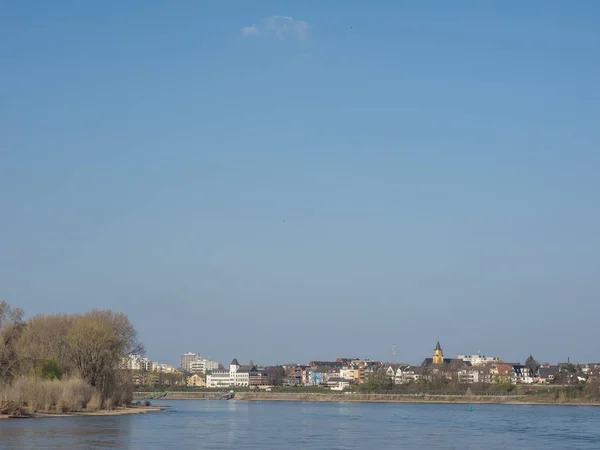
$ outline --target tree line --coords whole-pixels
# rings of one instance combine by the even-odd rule
[[[39,396],[39,387],[44,386],[57,391],[56,398],[65,397],[64,386],[77,386],[78,396],[83,395],[80,408],[85,408],[93,396],[98,408],[108,408],[125,404],[131,401],[133,389],[126,371],[120,369],[122,358],[128,355],[143,354],[143,345],[139,342],[136,330],[125,315],[108,310],[96,310],[83,314],[38,315],[25,320],[23,309],[11,307],[7,302],[0,302],[0,387],[0,409],[12,407],[31,408],[32,399],[23,392],[28,391],[31,396]],[[49,399],[41,409],[61,409]]]

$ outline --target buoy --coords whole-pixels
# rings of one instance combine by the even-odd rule
[[[473,410],[472,406],[470,406],[470,412],[474,411]]]

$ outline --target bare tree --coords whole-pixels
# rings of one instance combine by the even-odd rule
[[[112,392],[122,379],[118,376],[120,363],[125,356],[143,353],[143,346],[137,341],[137,333],[125,315],[108,311],[95,311],[76,318],[73,322],[66,337],[66,346],[69,357],[82,378],[99,391],[103,400]]]
[[[270,381],[270,383],[274,386],[282,386],[285,375],[285,371],[283,367],[281,366],[276,366],[268,368],[268,373]]]
[[[12,308],[7,302],[3,301],[0,304],[0,381],[7,381],[11,379],[18,373],[20,366],[24,363],[25,359],[18,354],[18,342],[25,326],[23,320],[24,312],[19,308]]]
[[[530,355],[526,360],[524,365],[529,370],[531,377],[535,377],[538,372],[540,365],[531,354]]]

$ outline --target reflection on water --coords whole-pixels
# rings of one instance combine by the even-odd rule
[[[60,447],[69,448],[100,448],[108,446],[124,448],[119,444],[127,441],[126,437],[131,432],[131,416],[109,417],[71,417],[28,420],[7,420],[0,424],[0,448],[5,448],[9,445],[13,448],[56,448]],[[35,442],[35,447],[31,444]]]
[[[236,430],[238,421],[244,420],[241,414],[236,414],[239,412],[238,407],[238,403],[229,401],[227,405],[228,414],[226,418],[227,426],[227,443],[232,447],[235,443],[237,436]]]
[[[320,403],[288,402],[183,401],[155,402],[172,406],[169,412],[131,416],[56,418],[33,420],[0,420],[0,449],[166,449],[195,448],[206,449],[287,449],[310,446],[311,450],[338,449],[412,449],[416,448],[447,449],[510,449],[518,443],[518,448],[571,449],[600,448],[600,408],[582,407],[478,405],[470,412],[467,405]]]

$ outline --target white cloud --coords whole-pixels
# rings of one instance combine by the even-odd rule
[[[242,35],[245,37],[250,36],[254,36],[260,34],[259,30],[257,26],[253,24],[253,25],[250,26],[246,26],[241,29]]]
[[[305,40],[309,37],[310,29],[310,25],[305,21],[293,19],[292,17],[286,16],[273,16],[262,21],[260,25],[254,25],[246,26],[241,29],[241,33],[245,37],[257,36],[261,35],[266,36],[274,36],[282,39],[287,37],[297,40]]]

